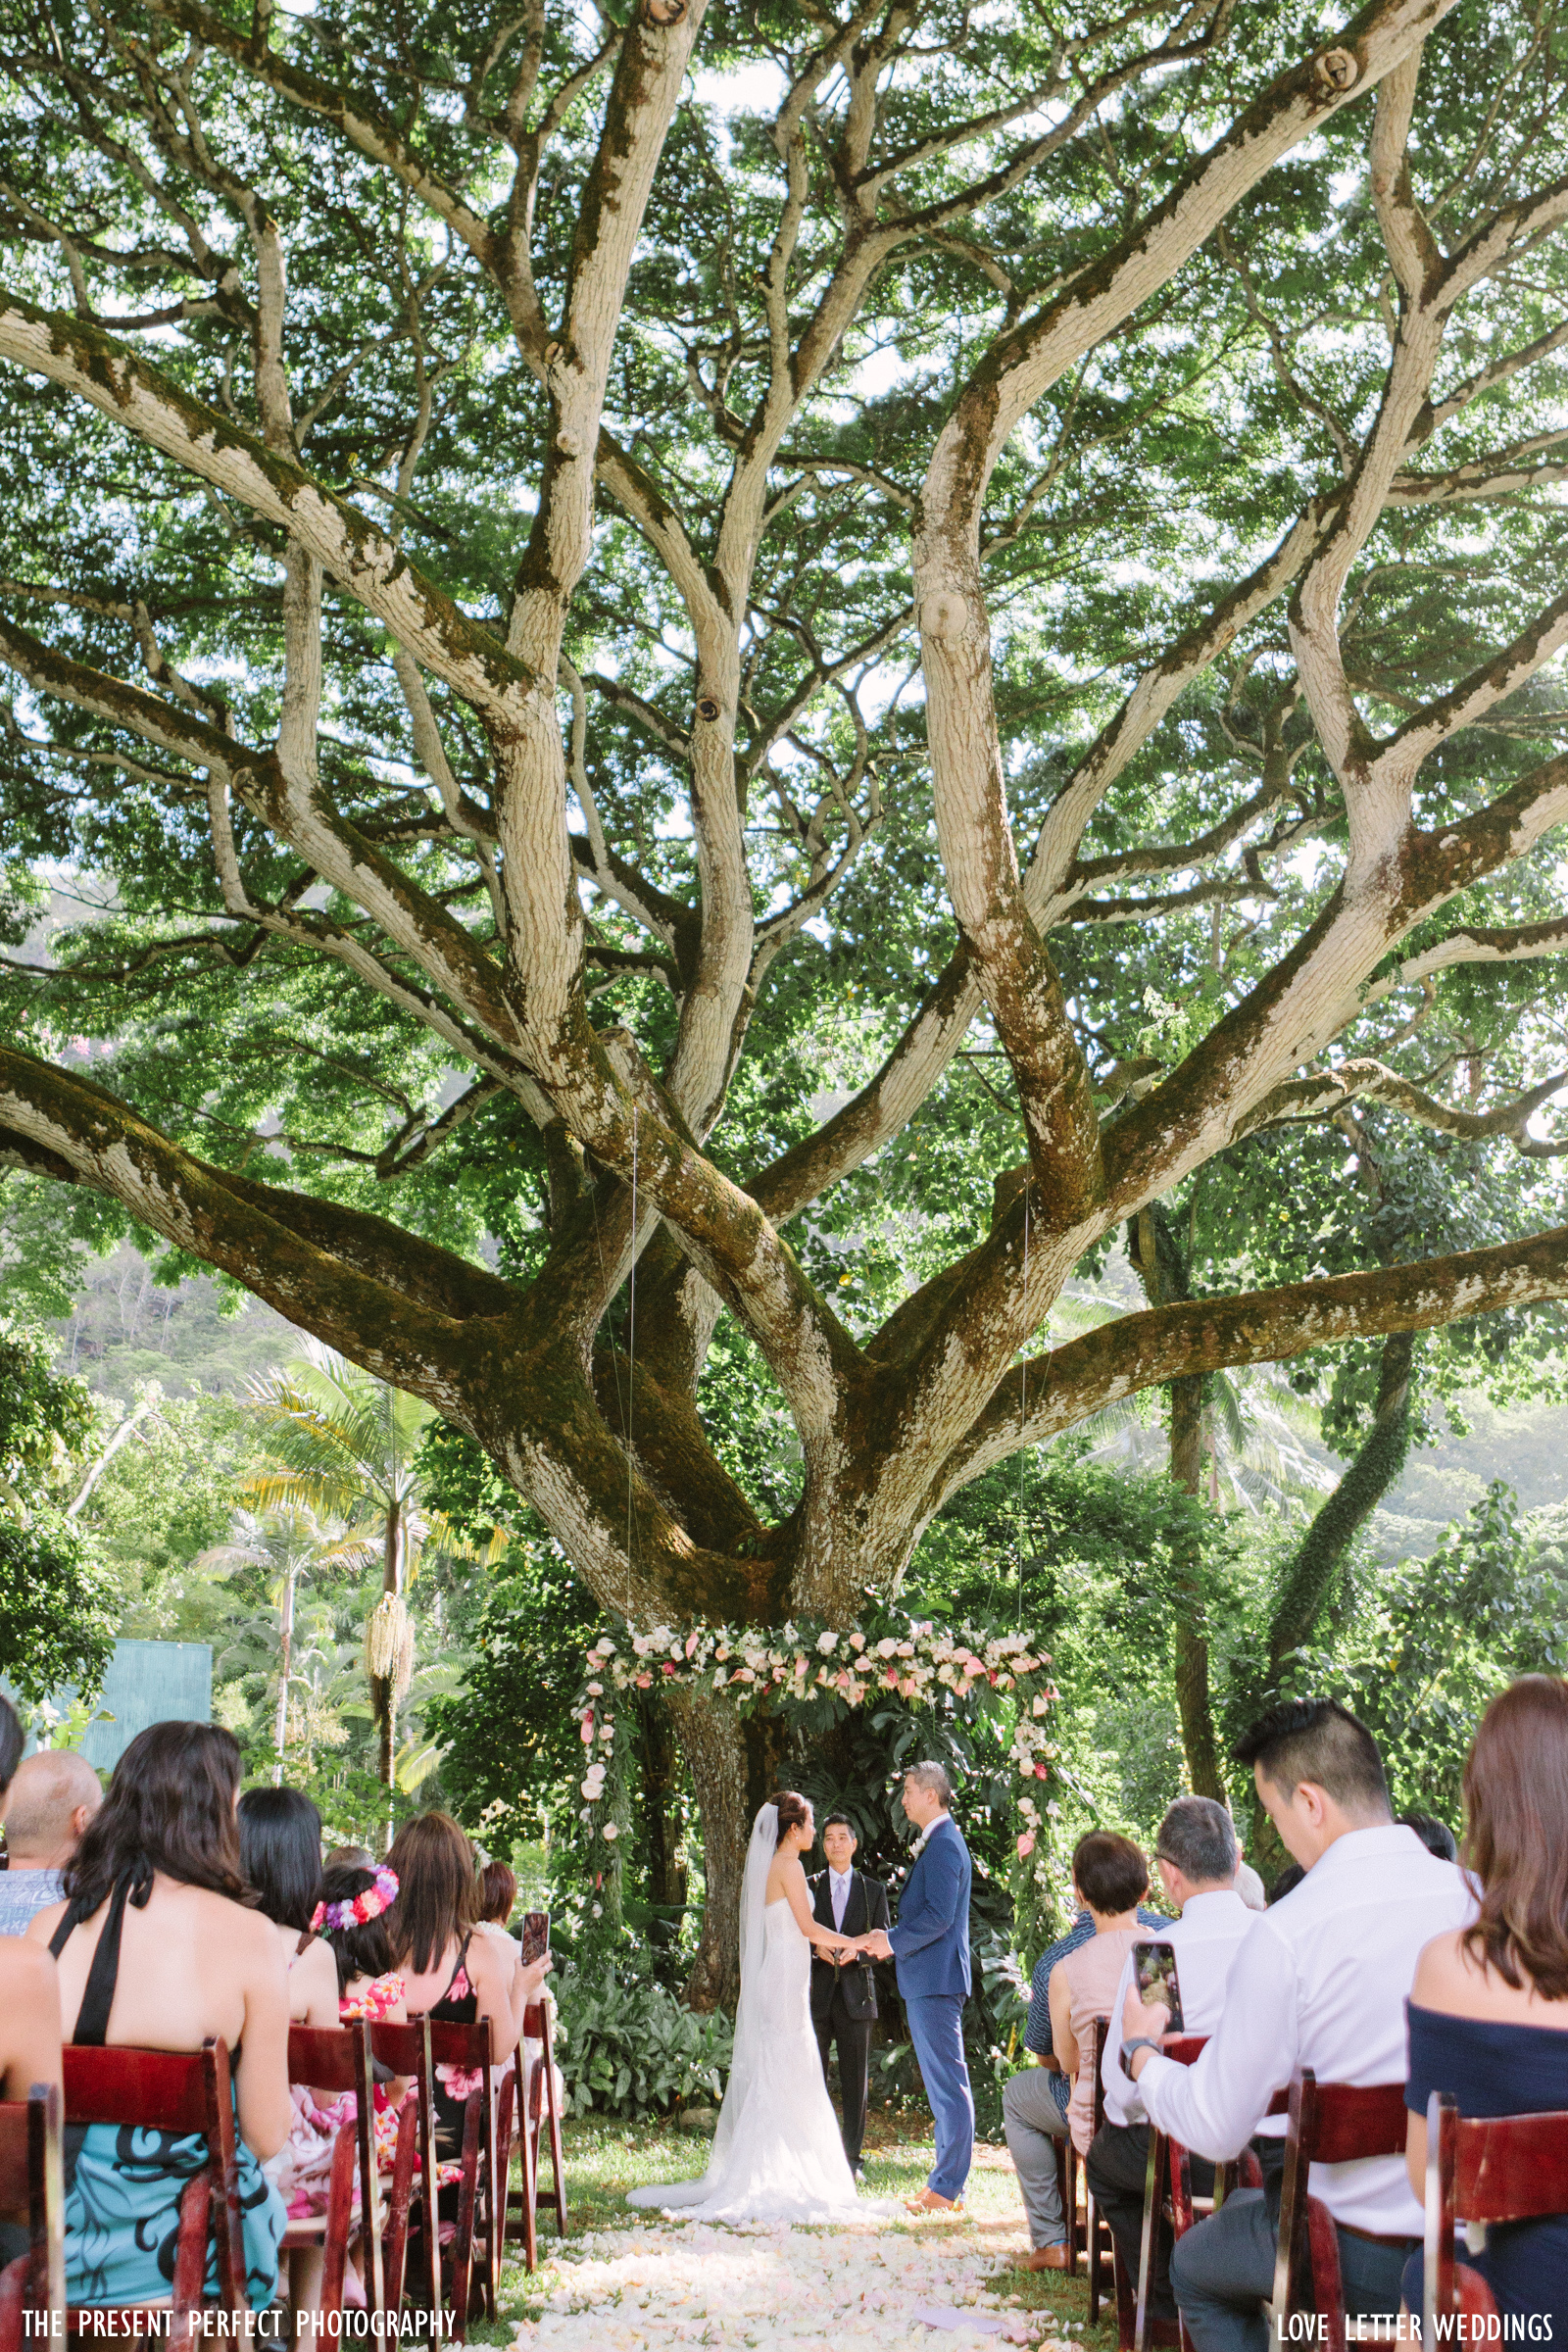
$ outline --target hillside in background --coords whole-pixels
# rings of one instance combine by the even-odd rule
[[[79,1373],[95,1389],[128,1401],[136,1381],[156,1378],[171,1396],[231,1393],[299,1348],[302,1334],[264,1302],[231,1292],[206,1276],[185,1279],[174,1289],[157,1287],[147,1261],[126,1242],[105,1259],[82,1259],[81,1283],[73,1316],[52,1326],[60,1340],[59,1369]]]
[[[128,1401],[137,1379],[157,1378],[169,1395],[230,1394],[298,1348],[302,1334],[264,1302],[236,1296],[207,1277],[187,1278],[174,1290],[155,1286],[149,1264],[125,1243],[106,1259],[84,1259],[74,1315],[54,1325],[60,1341],[60,1367],[81,1373],[94,1388]],[[1501,1411],[1482,1397],[1465,1400],[1466,1434],[1445,1433],[1437,1444],[1414,1451],[1403,1479],[1372,1525],[1376,1549],[1387,1560],[1431,1552],[1444,1527],[1469,1510],[1493,1480],[1499,1478],[1515,1490],[1526,1512],[1568,1502],[1568,1403],[1539,1402]],[[1149,1470],[1164,1456],[1164,1433],[1151,1426],[1146,1441],[1127,1447],[1124,1467]],[[1344,1465],[1309,1437],[1302,1444],[1333,1475]],[[1121,1466],[1107,1453],[1106,1467]]]

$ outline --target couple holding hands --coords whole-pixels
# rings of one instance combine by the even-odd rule
[[[935,2126],[936,2157],[926,2189],[907,2205],[913,2214],[958,2210],[973,2152],[973,2104],[963,2050],[962,2006],[970,1987],[968,1922],[971,1858],[950,1811],[952,1788],[941,1765],[921,1763],[904,1776],[903,1810],[918,1833],[895,1926],[888,1927],[886,1889],[853,1871],[854,1830],[838,1818],[824,1832],[828,1869],[808,1884],[801,1859],[816,1839],[811,1806],[799,1794],[785,1790],[760,1808],[754,1823],[742,1892],[739,1932],[741,1982],[732,2066],[708,2170],[701,2180],[634,2190],[627,2202],[704,2220],[816,2222],[878,2210],[857,2196],[855,2169],[863,2128],[870,2029],[876,2015],[872,1961],[891,1958]],[[842,2138],[825,2086],[827,2052],[837,2039],[846,2122]]]

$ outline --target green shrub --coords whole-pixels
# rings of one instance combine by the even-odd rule
[[[700,2015],[685,2008],[658,1982],[622,1978],[607,1971],[592,1977],[568,1970],[556,1984],[560,2018],[554,2044],[565,2082],[570,2111],[579,2114],[592,2109],[628,2116],[666,2111],[678,2102],[720,2098],[731,2061],[734,2026],[726,2014]]]

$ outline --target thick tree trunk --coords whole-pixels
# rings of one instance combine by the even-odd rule
[[[787,1736],[783,1724],[767,1717],[738,1718],[724,1701],[688,1693],[671,1693],[668,1704],[693,1781],[702,1817],[706,1891],[702,1935],[684,1996],[695,2010],[734,2009],[739,1991],[739,1896],[752,1822],[758,1809],[775,1789]]]
[[[1345,1474],[1314,1518],[1282,1575],[1270,1626],[1263,1706],[1278,1698],[1280,1676],[1291,1655],[1310,1639],[1354,1539],[1402,1470],[1410,1446],[1413,1334],[1399,1331],[1387,1337],[1382,1351],[1379,1386],[1371,1431]],[[1283,1866],[1287,1858],[1262,1805],[1254,1803],[1252,1850],[1265,1868]]]
[[[1201,1560],[1196,1532],[1184,1533],[1177,1547],[1174,1642],[1174,1682],[1189,1780],[1194,1793],[1224,1800],[1209,1690],[1209,1658],[1201,1585]],[[1191,1376],[1170,1382],[1170,1477],[1195,1497],[1200,1491],[1202,1475],[1202,1379]]]
[[[1188,1776],[1193,1792],[1224,1800],[1209,1690],[1209,1659],[1197,1531],[1184,1534],[1177,1546],[1173,1639],[1173,1675]],[[1163,1305],[1190,1298],[1187,1269],[1168,1218],[1156,1202],[1143,1210],[1128,1230],[1133,1263],[1152,1305]],[[1202,1477],[1202,1377],[1185,1376],[1170,1380],[1169,1469],[1171,1480],[1195,1497],[1200,1493]]]
[[[1283,1666],[1291,1653],[1309,1639],[1352,1542],[1402,1470],[1410,1445],[1413,1334],[1395,1333],[1384,1342],[1372,1429],[1355,1457],[1313,1520],[1282,1577],[1270,1628],[1266,1697],[1274,1696]]]
[[[669,1714],[662,1699],[645,1695],[638,1702],[639,1733],[638,1740],[644,1805],[644,1838],[648,1856],[650,1900],[655,1906],[671,1911],[680,1908],[686,1901],[687,1873],[679,1852],[679,1827],[673,1816],[673,1798],[679,1783],[679,1751]],[[662,1931],[657,1940],[668,1939]]]

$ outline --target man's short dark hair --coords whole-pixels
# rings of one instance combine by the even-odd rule
[[[824,1838],[827,1829],[834,1826],[844,1826],[858,1842],[858,1833],[854,1822],[843,1811],[836,1811],[828,1815],[820,1826],[819,1837]]]
[[[1418,1809],[1409,1809],[1396,1817],[1399,1824],[1412,1829],[1430,1852],[1441,1859],[1454,1863],[1458,1854],[1457,1841],[1453,1831],[1437,1817]]]
[[[1171,1802],[1155,1838],[1155,1856],[1179,1869],[1190,1882],[1233,1884],[1239,1855],[1234,1824],[1224,1806],[1211,1798],[1185,1794]]]
[[[1339,1702],[1324,1698],[1297,1698],[1271,1708],[1250,1727],[1232,1751],[1237,1762],[1257,1767],[1266,1781],[1287,1796],[1301,1783],[1317,1786],[1348,1814],[1391,1816],[1392,1808],[1381,1757],[1372,1734]]]
[[[1081,1895],[1094,1911],[1114,1915],[1133,1909],[1142,1899],[1149,1886],[1148,1865],[1140,1848],[1131,1839],[1111,1832],[1092,1832],[1079,1840],[1072,1857],[1072,1874]]]

